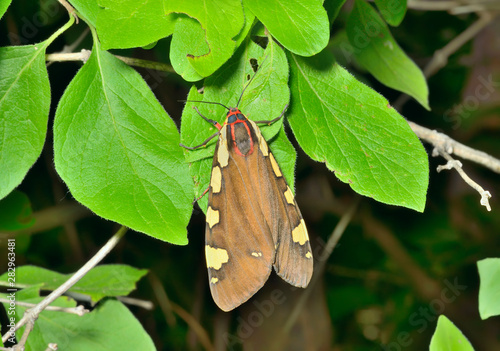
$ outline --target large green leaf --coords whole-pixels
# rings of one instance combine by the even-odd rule
[[[444,315],[440,315],[438,319],[436,330],[431,340],[430,344],[429,351],[474,351],[474,350],[467,338],[463,335],[461,331]]]
[[[71,82],[60,101],[54,121],[54,157],[56,169],[76,199],[99,215],[160,239],[177,244],[187,244],[186,228],[192,209],[191,203],[193,198],[192,183],[179,143],[179,136],[177,128],[138,73],[110,54],[100,49],[97,44],[88,61]]]
[[[13,0],[4,0],[0,2],[0,19],[1,19],[10,5],[12,1]]]
[[[385,203],[407,207],[420,211],[424,210],[428,180],[428,159],[424,148],[403,117],[398,114],[382,96],[358,81],[340,66],[334,63],[333,58],[329,52],[325,51],[313,58],[302,58],[290,53],[289,58],[291,69],[290,81],[292,97],[288,120],[299,144],[310,157],[317,161],[324,162],[329,169],[334,171],[338,178],[347,183],[357,192]]]
[[[349,40],[354,50],[354,54],[358,62],[362,65],[378,80],[387,86],[405,93],[413,97],[423,106],[429,110],[428,99],[428,87],[424,76],[422,72],[418,67],[404,52],[399,46],[392,36],[387,26],[372,6],[363,0],[356,0],[355,5],[348,19],[346,29]]]
[[[478,261],[477,264],[480,278],[479,299],[479,312],[482,319],[486,319],[492,316],[500,315],[500,258],[489,258]]]
[[[50,102],[50,87],[45,62],[45,54],[48,41],[34,45],[5,47],[0,48],[0,180],[0,199],[4,197],[20,184],[28,171],[40,155],[46,135]]]
[[[97,0],[91,0],[93,1],[85,0],[71,0],[71,5],[75,7],[75,8],[79,13],[81,15],[95,27],[96,26],[98,14],[101,9],[99,8]]]
[[[287,49],[296,54],[304,56],[311,56],[316,54],[326,47],[328,43],[330,33],[328,16],[326,11],[322,6],[322,1],[300,0],[245,0],[244,5],[264,24],[271,34],[274,37]]]
[[[205,40],[208,46],[208,51],[201,54],[186,47],[184,55],[188,55],[188,60],[198,74],[203,77],[207,77],[213,73],[225,62],[230,58],[236,47],[237,42],[235,39],[245,26],[245,18],[241,2],[228,0],[193,0],[189,1],[177,0],[165,1],[165,12],[167,15],[173,13],[182,13],[197,20],[201,25],[205,32]],[[182,33],[176,32],[173,36],[182,35],[188,35],[188,39],[185,40],[177,38],[178,43],[186,43],[191,41],[192,34],[188,33]],[[199,50],[202,44],[193,46],[195,50]]]
[[[170,35],[173,33],[176,16],[173,14],[165,16],[163,9],[163,0],[148,0],[139,2],[136,0],[99,0],[98,3],[102,8],[97,15],[97,29],[102,45],[104,49],[117,48],[127,48],[144,46]]]
[[[114,264],[116,265],[101,265],[96,267],[91,270],[79,281],[68,291],[88,295],[95,303],[105,297],[123,296],[127,295],[136,288],[136,282],[145,275],[147,271],[124,265]],[[70,278],[74,274],[63,274],[43,268],[29,265],[27,266],[21,266],[16,268],[16,286],[24,288],[34,286],[40,286],[45,290],[54,290]],[[9,286],[8,274],[4,273],[0,278],[0,285]]]
[[[236,106],[242,91],[254,74],[252,68],[251,61],[256,60],[260,67],[253,80],[244,92],[239,106],[244,114],[250,119],[255,121],[270,120],[281,115],[289,100],[289,91],[287,86],[288,76],[288,67],[285,54],[279,46],[271,41],[265,52],[257,45],[248,40],[225,65],[213,75],[205,80],[204,93],[200,94],[193,87],[187,99],[221,103],[229,107]],[[224,123],[227,111],[219,105],[188,102],[183,112],[181,130],[181,139],[183,144],[189,146],[199,145],[218,130],[205,121],[192,109],[195,105],[203,115],[220,123]],[[213,154],[217,138],[215,138],[204,148],[186,151],[186,159],[190,164],[191,174],[195,181],[195,191],[198,196],[202,194],[208,186],[212,163]],[[291,158],[295,161],[295,154],[291,157],[280,150],[286,151],[288,141],[285,134],[279,132],[282,127],[282,119],[270,125],[261,125],[261,130],[265,138],[269,140],[278,134],[276,141],[278,147],[274,148],[272,142],[270,146],[286,177],[293,187],[293,172],[294,164],[290,167]],[[206,210],[206,197],[200,200],[200,208]]]

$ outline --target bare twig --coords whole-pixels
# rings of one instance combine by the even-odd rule
[[[188,324],[191,329],[195,332],[204,348],[209,351],[215,351],[215,349],[211,342],[207,332],[199,322],[189,313],[181,307],[175,303],[171,302],[171,306],[173,311]]]
[[[86,309],[81,305],[80,305],[76,307],[71,307],[47,306],[44,310],[53,311],[64,312],[66,313],[75,314],[79,316],[83,316],[85,314],[89,312],[90,311]],[[36,306],[36,304],[19,301],[16,301],[15,304],[20,306],[27,307],[32,307]],[[12,301],[4,298],[0,298],[0,302],[6,303],[10,303]]]
[[[138,67],[157,70],[158,71],[171,72],[175,72],[171,65],[163,63],[153,61],[115,55],[115,57],[119,59],[128,65]],[[85,63],[89,58],[91,53],[91,50],[82,49],[81,52],[73,53],[57,53],[47,54],[45,57],[47,62],[51,62],[58,61],[56,62],[73,61],[81,61]]]
[[[77,24],[79,20],[77,14],[76,15],[76,10],[65,0],[58,0],[59,3],[68,11],[69,15],[74,17],[76,21]]]
[[[327,242],[320,256],[317,261],[318,262],[315,268],[315,272],[307,289],[304,290],[289,317],[283,329],[284,334],[288,334],[299,316],[309,296],[313,290],[315,285],[323,275],[323,272],[327,261],[344,232],[351,221],[359,205],[359,196],[354,201],[345,213],[344,213],[334,229]]]
[[[29,335],[34,327],[34,324],[40,313],[56,299],[69,289],[91,270],[95,266],[112,250],[127,231],[127,227],[121,227],[105,245],[83,266],[72,276],[64,283],[52,292],[33,308],[26,310],[22,318],[15,326],[14,330],[18,330],[21,326],[26,325],[24,332],[18,345],[15,345],[19,348],[23,348]],[[4,342],[10,337],[10,330],[2,337],[2,341]]]
[[[441,289],[439,283],[431,278],[426,272],[414,259],[398,239],[385,224],[375,218],[368,212],[362,214],[363,230],[376,241],[381,248],[396,265],[405,274],[405,278],[410,282],[419,296],[426,300],[430,301],[436,298],[439,298]]]
[[[491,198],[491,193],[485,190],[468,176],[463,170],[460,162],[452,158],[450,154],[454,154],[464,159],[468,159],[484,166],[500,174],[500,160],[497,159],[483,152],[471,148],[456,141],[444,134],[426,128],[418,125],[412,122],[408,122],[412,129],[419,138],[428,142],[434,146],[433,156],[440,155],[449,162],[444,166],[440,166],[436,169],[439,172],[444,169],[448,169],[455,168],[464,181],[474,189],[481,195],[480,203],[487,208],[488,212],[492,210],[487,199]]]
[[[89,59],[91,52],[91,51],[86,49],[82,49],[80,52],[72,53],[58,53],[46,54],[45,58],[47,62],[55,62],[76,61],[81,61],[84,63]]]
[[[408,123],[417,136],[421,139],[444,151],[449,154],[454,154],[463,159],[466,159],[477,163],[497,173],[500,173],[500,160],[481,151],[476,150],[458,142],[444,134],[421,126],[415,123],[409,121]]]
[[[459,1],[447,0],[409,0],[407,6],[410,9],[426,11],[447,11],[454,15],[473,12],[494,11],[500,10],[500,4],[495,0],[463,0]]]
[[[437,171],[439,172],[444,169],[456,169],[459,174],[464,180],[464,181],[474,189],[482,196],[480,201],[481,205],[485,206],[488,211],[492,211],[488,200],[491,198],[491,194],[489,191],[485,191],[481,186],[474,181],[463,171],[461,162],[452,158],[448,153],[439,148],[435,148],[433,152],[433,156],[441,155],[443,157],[448,161],[446,165],[438,166]]]
[[[457,51],[466,43],[473,38],[495,18],[491,13],[481,13],[480,18],[442,48],[438,50],[436,50],[431,61],[425,66],[424,73],[425,77],[427,78],[433,75],[446,65],[450,56]]]

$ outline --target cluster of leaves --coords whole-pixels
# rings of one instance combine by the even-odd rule
[[[137,73],[105,50],[146,45],[172,34],[170,57],[173,67],[186,81],[197,81],[205,77],[204,94],[198,94],[194,87],[188,98],[234,105],[252,73],[251,59],[260,65],[257,77],[245,92],[240,107],[250,118],[263,120],[261,116],[277,116],[288,105],[287,119],[299,144],[312,159],[323,163],[357,192],[385,203],[423,210],[428,180],[427,155],[403,118],[378,94],[357,80],[335,62],[328,49],[329,27],[342,2],[337,3],[330,17],[319,2],[259,3],[226,2],[223,12],[214,2],[202,7],[201,2],[170,2],[152,1],[145,6],[134,1],[104,1],[100,3],[73,1],[75,8],[92,29],[94,44],[91,56],[68,86],[57,107],[54,125],[54,155],[56,170],[77,200],[99,215],[160,239],[177,244],[187,244],[185,228],[190,217],[193,185],[188,173],[194,178],[196,195],[201,194],[208,184],[213,143],[203,151],[186,153],[189,169],[178,141],[188,145],[199,144],[212,131],[188,105],[182,117],[181,139],[173,122]],[[46,50],[56,37],[74,22],[72,18],[68,24],[44,42],[34,45],[1,48],[2,109],[7,121],[4,131],[1,167],[12,170],[2,174],[2,198],[11,192],[22,180],[39,155],[45,139],[50,99],[49,83],[44,62]],[[358,0],[350,18],[351,45],[357,58],[373,72],[380,72],[381,67],[391,68],[376,77],[386,84],[411,94],[427,107],[427,88],[421,72],[399,48],[381,18],[369,4]],[[293,185],[294,151],[279,122],[262,130],[266,138],[273,139],[271,146],[289,181]],[[222,121],[224,114],[220,107],[200,106],[202,112]],[[376,23],[376,35],[367,32],[367,23]],[[15,104],[23,99],[27,90],[31,96],[26,104]],[[259,38],[267,43],[265,50],[253,42]],[[282,13],[282,21],[274,21],[273,13]],[[359,37],[367,39],[368,43],[358,44]]]

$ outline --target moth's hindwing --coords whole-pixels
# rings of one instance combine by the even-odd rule
[[[307,286],[312,276],[313,268],[313,257],[306,226],[293,194],[287,183],[281,170],[272,153],[269,149],[267,143],[254,122],[250,121],[256,133],[259,144],[259,154],[265,161],[267,172],[267,178],[272,188],[271,192],[276,201],[273,211],[275,213],[268,221],[273,233],[273,239],[276,246],[276,258],[274,264],[275,270],[279,276],[292,285],[303,288]]]
[[[312,253],[305,225],[292,193],[273,155],[255,123],[247,119],[236,109],[232,109],[221,129],[214,156],[209,192],[206,231],[206,255],[210,288],[214,300],[222,310],[229,311],[245,302],[261,288],[268,278],[272,267],[286,282],[299,287],[306,287],[310,280],[313,268]],[[231,114],[236,115],[239,120],[234,122],[235,118],[230,119]]]

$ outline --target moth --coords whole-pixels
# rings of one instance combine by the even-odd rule
[[[211,294],[217,305],[224,311],[230,311],[248,300],[262,287],[267,280],[273,268],[282,279],[294,286],[304,288],[309,284],[313,270],[313,258],[307,231],[305,224],[292,192],[286,181],[281,170],[257,124],[262,123],[270,124],[282,117],[284,113],[274,120],[255,122],[249,119],[236,107],[230,108],[215,102],[228,110],[225,121],[222,126],[218,122],[203,116],[195,106],[199,115],[219,130],[202,144],[195,147],[181,146],[191,150],[206,146],[211,139],[218,135],[213,161],[209,187],[208,208],[206,214],[206,241],[205,250]],[[244,88],[236,106],[238,106],[249,82]]]

